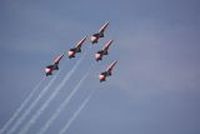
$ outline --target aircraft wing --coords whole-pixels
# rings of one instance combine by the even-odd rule
[[[64,57],[64,53],[63,55],[61,55],[55,58],[54,63],[55,64],[59,64],[60,60]]]
[[[50,69],[53,68],[53,65],[49,65],[45,67],[48,68]]]
[[[100,33],[104,33],[105,29],[108,27],[109,23],[108,21],[107,23],[106,23],[100,28],[98,32]]]
[[[80,40],[76,45],[76,48],[80,48],[85,41],[86,41],[87,37],[86,35],[85,37]]]

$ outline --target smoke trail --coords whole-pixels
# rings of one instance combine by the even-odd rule
[[[45,80],[45,76],[35,87],[22,103],[20,106],[12,116],[1,129],[0,132],[0,134],[3,134],[6,130],[7,132],[8,127],[12,124],[22,111],[29,102],[37,90],[43,82]]]
[[[41,98],[45,95],[49,88],[53,84],[57,77],[59,73],[58,71],[57,75],[55,75],[47,85],[39,94],[37,97],[25,111],[23,114],[17,121],[14,125],[8,132],[7,134],[11,134],[15,132],[22,123],[30,113],[32,110],[37,104]]]
[[[50,103],[56,96],[63,87],[67,81],[68,81],[71,76],[75,71],[83,59],[86,53],[84,53],[84,54],[81,58],[70,71],[70,72],[66,74],[66,75],[62,81],[51,95],[47,100],[40,108],[36,113],[22,129],[21,128],[20,134],[27,134],[27,132],[31,126],[35,123],[38,118],[48,106]]]
[[[61,104],[56,111],[47,122],[44,127],[42,127],[38,133],[39,134],[44,134],[50,126],[61,112],[68,104],[69,103],[71,99],[78,90],[82,84],[89,74],[89,70],[82,78],[72,91],[69,95],[64,101],[62,104],[61,102]]]
[[[75,110],[75,112],[69,120],[61,130],[59,133],[60,134],[65,134],[68,129],[70,126],[80,113],[87,104],[92,96],[94,92],[90,93],[90,94],[83,102],[77,110],[76,112]]]

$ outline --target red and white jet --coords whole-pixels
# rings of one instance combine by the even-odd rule
[[[51,73],[55,70],[59,70],[59,69],[58,65],[60,61],[64,56],[64,55],[65,54],[61,55],[55,58],[55,59],[52,65],[50,65],[46,66],[45,70],[46,76],[51,75],[53,74]]]
[[[103,50],[98,51],[95,55],[96,62],[97,61],[102,60],[102,59],[104,55],[108,55],[108,50],[113,41],[114,40],[111,40],[107,42],[102,49]]]
[[[118,61],[113,61],[112,64],[109,65],[105,72],[100,73],[99,78],[100,82],[102,82],[106,80],[106,76],[107,77],[112,75],[112,71],[117,62]]]
[[[104,37],[104,33],[109,24],[109,22],[105,23],[99,30],[99,31],[91,36],[91,40],[92,44],[98,43],[98,41],[99,39]]]
[[[86,41],[87,37],[86,36],[78,42],[74,48],[71,48],[68,52],[68,57],[70,58],[74,58],[76,53],[80,53],[81,52],[81,48],[84,42]]]

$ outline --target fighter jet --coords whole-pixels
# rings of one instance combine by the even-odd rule
[[[64,55],[65,54],[61,55],[55,58],[55,59],[52,65],[50,65],[46,66],[45,70],[46,76],[52,75],[52,72],[55,70],[59,70],[59,69],[58,65],[60,61],[64,56]]]
[[[105,72],[100,73],[99,78],[100,82],[106,81],[106,77],[111,76],[112,75],[112,71],[117,62],[118,61],[113,61],[112,64],[109,65]]]
[[[104,55],[108,55],[108,50],[113,41],[114,40],[111,40],[107,42],[102,49],[103,50],[98,51],[95,55],[95,58],[98,63],[99,60],[103,60],[102,59]]]
[[[104,33],[106,28],[108,27],[109,23],[110,22],[105,23],[99,30],[99,31],[91,36],[91,40],[92,44],[98,43],[98,41],[99,39],[104,37]]]
[[[86,40],[87,37],[86,36],[78,42],[75,47],[70,49],[68,52],[68,56],[70,59],[75,57],[76,52],[77,53],[80,53],[81,51],[81,47]]]

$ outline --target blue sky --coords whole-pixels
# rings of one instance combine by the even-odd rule
[[[199,0],[144,0],[104,1],[88,0],[84,1],[48,0],[1,0],[0,5],[0,58],[1,62],[0,79],[0,126],[2,126],[11,116],[37,83],[44,75],[44,67],[52,62],[54,57],[68,50],[79,40],[86,35],[90,35],[97,31],[99,27],[107,21],[110,21],[110,25],[106,33],[106,37],[95,46],[93,46],[76,73],[72,77],[71,81],[66,86],[51,105],[31,129],[29,133],[35,133],[53,112],[57,105],[61,103],[64,98],[89,67],[89,63],[94,61],[94,53],[108,40],[113,39],[114,42],[109,55],[101,63],[97,63],[94,70],[86,81],[81,90],[74,98],[69,108],[66,108],[48,131],[49,134],[54,134],[65,124],[70,115],[79,105],[90,90],[97,90],[87,106],[78,117],[71,126],[68,132],[72,134],[83,133],[108,134],[112,133],[119,134],[123,133],[130,134],[153,134],[157,133],[168,134],[175,134],[179,133],[186,134],[196,134],[200,133],[200,118],[199,114],[200,110],[200,69],[199,53],[200,47],[200,12],[199,8],[200,4]],[[106,83],[98,84],[97,74],[106,68],[106,65],[115,59],[120,60],[113,73]],[[71,60],[65,58],[61,63],[62,73],[57,82],[61,80],[63,75],[67,73],[71,67],[81,55],[77,55],[77,59]],[[84,47],[83,51],[89,51],[89,47]],[[88,46],[92,44],[87,43]],[[50,89],[53,91],[54,87]]]

